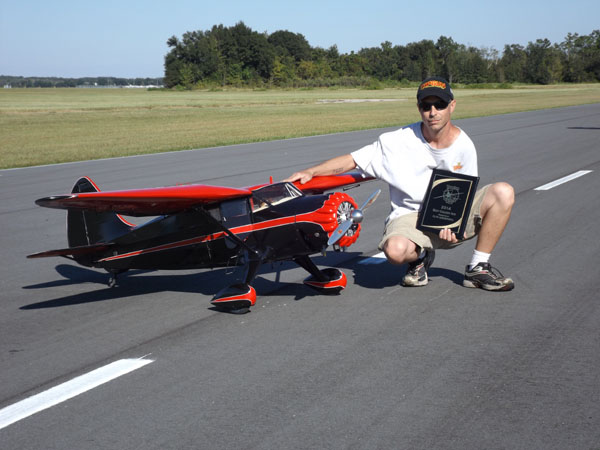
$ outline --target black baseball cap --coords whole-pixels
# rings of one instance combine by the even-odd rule
[[[449,103],[454,99],[454,96],[448,81],[440,77],[429,77],[422,82],[419,87],[417,93],[417,98],[418,102],[429,96],[435,96]]]

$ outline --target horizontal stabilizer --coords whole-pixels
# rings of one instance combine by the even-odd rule
[[[68,195],[52,196],[36,200],[37,205],[50,208],[73,210],[92,211],[101,213],[110,212],[132,216],[151,216],[175,213],[189,209],[194,206],[217,202],[235,198],[251,196],[251,191],[244,189],[205,185],[181,185],[171,187],[115,191],[85,192]]]
[[[63,256],[67,257],[70,256],[74,257],[92,254],[106,250],[114,244],[106,243],[102,244],[98,244],[85,246],[73,247],[42,252],[32,254],[27,256],[27,258],[39,258],[48,257]]]

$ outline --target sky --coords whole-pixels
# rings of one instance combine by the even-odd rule
[[[207,31],[214,25],[232,26],[241,21],[254,31],[272,33],[281,29],[302,34],[312,47],[328,48],[336,44],[340,53],[358,52],[362,48],[377,47],[387,40],[396,46],[427,39],[435,41],[441,36],[451,37],[455,42],[469,46],[493,48],[501,53],[505,44],[527,44],[541,38],[547,38],[553,43],[561,43],[569,32],[587,35],[600,27],[600,2],[596,0],[527,0],[495,2],[456,0],[452,2],[433,1],[413,2],[378,0],[300,0],[289,2],[278,0],[174,0],[144,0],[0,0],[0,75],[25,76],[51,76],[71,78],[109,76],[127,78],[144,77],[162,77],[164,73],[164,58],[169,50],[165,42],[174,35],[180,38],[186,31]]]

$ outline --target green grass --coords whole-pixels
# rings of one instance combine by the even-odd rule
[[[401,125],[419,120],[415,97],[415,87],[371,90],[350,89],[189,91],[106,89],[0,89],[0,168],[7,168],[206,147]],[[600,102],[600,84],[543,86],[516,86],[511,89],[456,89],[457,107],[453,118],[462,118]]]

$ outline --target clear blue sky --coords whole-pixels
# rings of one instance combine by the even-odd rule
[[[547,38],[553,43],[561,43],[568,33],[589,34],[595,29],[600,29],[600,0],[556,0],[509,0],[493,2],[463,0],[411,2],[380,0],[357,1],[353,0],[300,0],[292,2],[269,0],[177,0],[173,1],[135,0],[0,0],[0,75],[78,77],[95,76],[138,77],[159,77],[164,75],[164,57],[168,50],[166,40],[173,35],[180,37],[187,31],[207,30],[216,24],[232,26],[241,20],[254,31],[272,33],[278,30],[287,30],[304,35],[312,47],[328,48],[335,44],[342,53],[378,46],[386,40],[398,46],[426,39],[436,41],[440,35],[451,37],[458,43],[478,47],[492,47],[501,52],[505,44],[526,44],[539,38]]]

